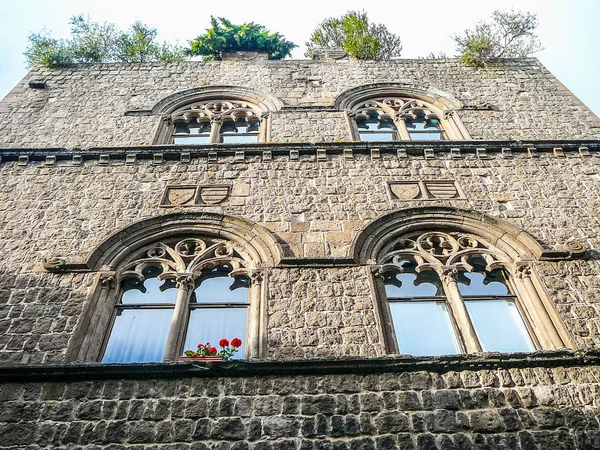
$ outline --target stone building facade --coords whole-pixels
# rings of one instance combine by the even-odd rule
[[[240,61],[93,65],[30,72],[0,104],[0,186],[3,259],[0,266],[0,448],[278,449],[600,449],[600,121],[535,59],[519,59],[478,71],[453,60],[337,61]],[[244,342],[241,359],[220,363],[176,362],[198,323],[229,331],[235,323]],[[110,360],[122,319],[133,313],[155,348]],[[226,293],[245,288],[247,299],[203,303],[200,288],[211,279],[236,281]],[[156,279],[173,298],[157,305],[129,300],[131,292],[149,292]],[[212,308],[226,320],[196,319]]]

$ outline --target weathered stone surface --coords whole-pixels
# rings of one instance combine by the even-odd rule
[[[31,73],[0,105],[0,216],[0,366],[64,363],[83,325],[81,315],[98,283],[97,274],[80,271],[61,273],[63,264],[83,261],[114,233],[142,221],[185,211],[240,218],[263,227],[281,247],[285,261],[251,275],[265,280],[260,316],[264,324],[261,355],[280,361],[297,358],[385,357],[389,347],[369,265],[353,260],[357,235],[370,224],[395,211],[434,205],[484,213],[531,234],[544,248],[583,253],[575,241],[585,242],[585,259],[535,260],[541,290],[556,309],[555,320],[564,322],[576,349],[600,348],[600,263],[596,250],[600,245],[600,175],[598,164],[600,122],[534,59],[523,59],[482,70],[467,69],[456,61],[406,60],[382,62],[236,61],[163,64],[97,65]],[[504,449],[600,449],[600,372],[596,366],[552,367],[515,364],[509,367],[459,368],[448,370],[409,369],[320,375],[221,376],[214,378],[166,374],[164,379],[102,379],[5,382],[0,387],[0,448],[261,450]],[[280,99],[281,109],[271,113],[269,145],[244,148],[210,147],[211,153],[164,147],[150,149],[159,117],[148,112],[158,101],[173,93],[209,85],[239,85]],[[372,83],[399,83],[452,99],[466,107],[455,112],[474,139],[504,141],[460,146],[395,144],[380,148],[338,143],[351,140],[346,111],[335,109],[334,98],[347,90]],[[191,195],[198,186],[221,186],[227,200],[218,203],[199,201]],[[160,205],[171,186],[192,186],[188,200]],[[31,91],[26,81],[43,78],[48,88]],[[91,329],[101,314],[113,314],[113,306],[92,315]],[[554,140],[550,143],[516,145],[513,141]],[[71,152],[43,151],[52,147],[80,148]],[[100,347],[107,330],[100,330],[94,346]],[[571,139],[591,140],[569,145]]]

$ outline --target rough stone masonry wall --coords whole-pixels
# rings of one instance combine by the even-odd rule
[[[316,161],[313,155],[302,155],[300,161],[290,161],[288,156],[274,156],[273,161],[262,161],[259,156],[248,156],[245,163],[235,163],[233,157],[220,157],[216,163],[208,163],[206,158],[192,158],[191,163],[171,162],[156,165],[145,159],[127,166],[121,159],[102,166],[94,159],[74,168],[69,161],[60,161],[50,168],[37,161],[20,168],[14,161],[0,164],[0,224],[2,228],[0,272],[0,363],[61,363],[83,307],[95,283],[93,274],[50,274],[39,268],[43,257],[60,256],[72,261],[82,260],[110,235],[143,219],[179,211],[205,211],[242,217],[266,227],[277,235],[288,255],[303,258],[348,257],[354,237],[372,221],[399,209],[420,206],[449,206],[483,213],[508,221],[539,239],[549,248],[556,248],[572,239],[582,240],[591,250],[600,247],[600,180],[598,156],[582,157],[572,152],[562,159],[546,153],[535,159],[521,153],[511,159],[492,154],[490,159],[476,159],[473,154],[452,160],[445,154],[429,161],[418,155],[399,160],[395,154],[385,154],[377,161],[359,153],[351,160],[332,154],[327,161]],[[340,356],[375,356],[383,353],[382,339],[372,322],[378,319],[366,268],[307,269],[280,268],[271,270],[269,281],[267,355],[274,358]],[[579,349],[600,348],[600,261],[593,259],[580,261],[546,262],[535,264],[550,296]],[[232,197],[216,207],[159,208],[166,185],[181,184],[233,184]],[[387,181],[412,179],[456,179],[464,191],[465,199],[400,201],[392,199],[387,190]],[[515,200],[498,202],[493,194],[511,195]]]
[[[72,68],[34,71],[27,75],[0,104],[0,147],[14,148],[132,146],[152,144],[159,118],[155,116],[125,116],[126,111],[148,110],[167,96],[189,89],[218,85],[241,86],[278,98],[284,107],[273,116],[273,128],[269,142],[329,142],[350,139],[350,132],[343,113],[333,110],[321,111],[310,107],[331,107],[336,96],[352,88],[375,83],[395,83],[452,99],[471,109],[457,112],[473,139],[597,139],[600,135],[600,120],[564,87],[534,57],[517,60],[506,60],[500,65],[483,70],[468,68],[456,60],[330,61],[241,61],[83,65]],[[28,88],[29,80],[44,80],[48,86],[45,90]],[[302,111],[286,109],[290,107],[303,107]],[[487,104],[493,109],[477,110]]]
[[[597,367],[549,368],[497,369],[438,373],[423,371],[362,375],[282,376],[122,380],[20,383],[8,382],[0,386],[0,449],[75,449],[268,450],[545,450],[590,450],[600,448],[600,372]]]

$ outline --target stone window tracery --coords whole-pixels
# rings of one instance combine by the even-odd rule
[[[384,321],[392,338],[388,342],[391,351],[416,355],[435,355],[489,351],[512,352],[559,348],[564,346],[544,308],[538,292],[532,280],[532,267],[529,261],[513,261],[504,253],[482,238],[463,232],[420,231],[407,234],[394,240],[382,250],[374,270],[377,278],[381,280],[380,296],[384,299],[383,305]]]
[[[119,363],[173,361],[187,349],[194,348],[200,343],[218,343],[219,339],[238,337],[246,344],[248,340],[247,325],[253,309],[258,308],[256,293],[252,294],[252,277],[257,280],[256,272],[233,243],[219,239],[195,237],[165,240],[142,248],[126,261],[107,284],[114,283],[117,300],[113,309],[112,325],[104,340],[101,359],[104,363]],[[242,347],[238,355],[243,358],[246,349]]]
[[[172,125],[171,139],[172,143],[180,145],[193,144],[237,143],[253,143],[264,141],[265,129],[263,125],[268,114],[252,103],[235,100],[209,100],[189,104],[179,109],[169,116],[168,119]]]
[[[360,101],[353,106],[349,112],[354,140],[367,141],[428,140],[469,139],[468,134],[452,110],[442,111],[427,102],[418,99],[392,95],[388,95]]]

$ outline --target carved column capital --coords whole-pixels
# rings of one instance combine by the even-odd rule
[[[531,277],[533,268],[531,262],[516,262],[515,265],[515,276],[520,279],[529,278]]]
[[[265,270],[263,269],[256,269],[252,271],[251,270],[250,276],[249,274],[252,284],[259,284],[263,282],[265,274]]]
[[[448,265],[450,266],[441,266],[439,273],[441,280],[445,283],[456,282],[457,280],[458,275],[458,271],[457,267],[453,265]]]
[[[379,278],[383,277],[383,273],[384,273],[382,265],[371,265],[370,268],[371,272],[375,278]]]
[[[187,290],[193,290],[195,286],[195,281],[193,277],[191,274],[181,274],[177,276],[176,281],[176,285],[177,289],[189,291]]]
[[[213,124],[218,124],[218,125],[222,124],[223,120],[221,116],[211,116],[210,119],[211,126]]]
[[[116,277],[112,274],[102,274],[99,280],[101,285],[103,289],[107,289],[109,290],[115,287],[116,287],[117,283]]]
[[[264,111],[260,113],[260,119],[262,120],[266,119],[270,116],[270,112],[268,111]]]

